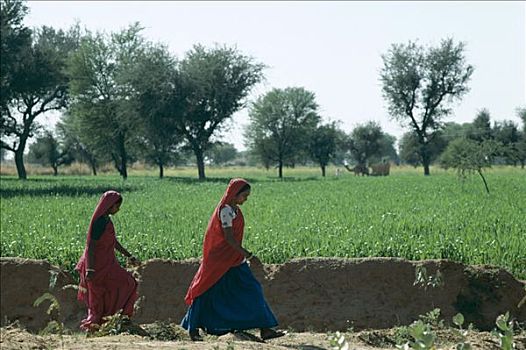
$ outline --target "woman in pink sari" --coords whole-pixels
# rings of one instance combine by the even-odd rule
[[[112,315],[121,310],[124,315],[132,317],[134,304],[138,297],[137,292],[137,283],[130,273],[120,266],[115,255],[115,249],[127,257],[132,264],[139,264],[138,260],[129,253],[116,239],[115,230],[109,216],[118,213],[123,197],[116,191],[107,191],[102,196],[93,214],[88,228],[86,244],[84,252],[76,266],[76,270],[80,273],[80,281],[78,299],[85,302],[88,310],[88,315],[81,323],[81,328],[87,331],[92,331],[103,323],[103,317]]]

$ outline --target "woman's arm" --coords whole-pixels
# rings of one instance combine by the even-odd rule
[[[119,241],[116,241],[115,249],[118,251],[122,254],[129,259],[129,261],[131,264],[136,265],[140,264],[140,261],[129,253],[120,243]]]
[[[234,237],[232,227],[223,227],[223,231],[224,233],[225,239],[227,242],[229,244],[235,249],[242,254],[245,258],[250,259],[253,255],[251,252],[241,246],[241,245]]]
[[[129,258],[133,256],[119,243],[121,242],[116,241],[116,243],[115,247],[117,251],[118,251],[126,257],[128,257]]]

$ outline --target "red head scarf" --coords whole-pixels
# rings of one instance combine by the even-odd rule
[[[240,193],[239,192],[248,182],[243,179],[237,178],[231,180],[223,196],[214,211],[209,221],[203,244],[203,258],[200,267],[192,281],[185,298],[185,301],[189,306],[195,298],[202,294],[216,283],[231,267],[239,265],[244,259],[244,256],[230,245],[225,239],[220,219],[220,210]],[[236,218],[234,219],[232,228],[235,239],[241,244],[243,238],[244,220],[241,210],[238,210]]]
[[[104,193],[101,197],[97,205],[91,218],[88,230],[87,237],[88,242],[91,238],[91,234],[93,225],[96,220],[100,217],[108,213],[108,210],[114,205],[119,202],[122,198],[121,194],[115,191],[111,190]]]
[[[108,213],[108,210],[114,205],[121,200],[122,200],[122,196],[118,192],[110,190],[104,193],[101,197],[95,209],[91,218],[87,233],[85,249],[83,254],[79,260],[77,264],[76,269],[83,273],[87,252],[87,248],[91,240],[91,235],[94,222],[100,217]]]

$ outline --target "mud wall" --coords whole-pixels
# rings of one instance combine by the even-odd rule
[[[299,331],[306,330],[321,331],[346,329],[351,326],[356,329],[369,328],[384,328],[409,324],[423,314],[434,308],[440,308],[444,318],[449,321],[456,312],[461,312],[468,322],[473,322],[479,329],[492,329],[497,315],[508,311],[519,320],[526,321],[526,306],[518,308],[519,303],[525,295],[524,283],[517,280],[505,270],[487,266],[469,266],[444,260],[430,260],[414,262],[401,259],[385,258],[347,259],[329,258],[314,258],[310,259],[296,259],[281,265],[266,265],[264,269],[255,269],[254,273],[262,284],[266,298],[277,317],[281,327],[290,327]],[[46,310],[49,302],[37,308],[33,307],[33,303],[39,296],[48,291],[57,296],[61,306],[62,321],[69,327],[76,328],[85,311],[83,306],[76,301],[76,291],[72,289],[61,289],[66,285],[74,283],[70,275],[44,261],[15,258],[0,258],[1,294],[0,315],[3,324],[15,320],[32,330],[42,328],[49,320]],[[146,262],[134,272],[139,282],[139,295],[135,320],[140,323],[148,323],[157,320],[170,320],[179,323],[185,312],[184,296],[191,280],[198,267],[198,260],[175,261],[154,259]],[[424,266],[431,276],[439,269],[443,277],[443,286],[437,287],[414,285],[416,266]],[[51,276],[57,276],[55,287],[49,290],[49,281]]]

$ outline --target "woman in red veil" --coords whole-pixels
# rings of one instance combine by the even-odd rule
[[[283,336],[285,333],[271,329],[277,325],[277,321],[266,301],[260,284],[253,275],[247,261],[253,264],[261,264],[258,258],[242,246],[244,227],[244,218],[239,206],[245,202],[250,194],[251,187],[248,182],[242,179],[232,179],[229,184],[222,198],[215,209],[209,221],[203,244],[203,257],[199,268],[191,283],[185,298],[185,301],[189,308],[182,322],[182,326],[189,331],[192,340],[201,340],[199,333],[199,328],[203,329],[209,334],[219,335],[248,329],[259,328],[262,340]]]
[[[138,297],[137,292],[137,283],[130,273],[121,267],[115,256],[115,249],[130,259],[131,263],[136,264],[140,263],[119,242],[116,238],[114,226],[109,216],[118,213],[123,198],[117,191],[107,191],[102,195],[92,216],[88,229],[86,243],[84,251],[75,268],[80,273],[80,281],[78,299],[85,302],[88,310],[88,315],[81,323],[81,328],[90,332],[102,324],[103,317],[112,315],[121,310],[124,315],[132,317],[134,304]]]

